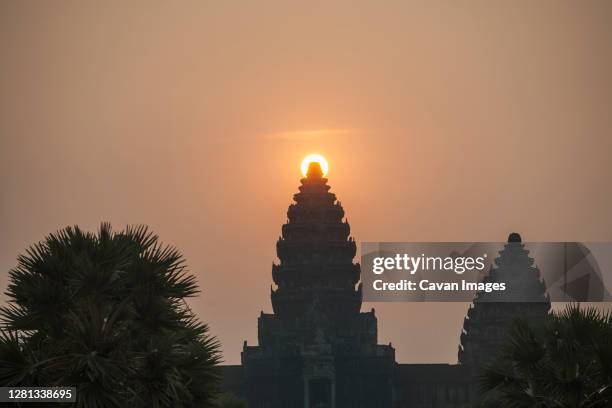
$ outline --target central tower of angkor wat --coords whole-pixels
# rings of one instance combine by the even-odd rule
[[[484,280],[511,282],[515,290],[507,296],[520,302],[508,301],[496,294],[478,293],[468,311],[460,338],[459,364],[399,364],[395,362],[395,351],[391,345],[379,345],[377,341],[377,320],[374,311],[361,312],[362,296],[360,281],[360,265],[353,262],[357,247],[350,234],[350,228],[344,217],[344,210],[330,189],[318,163],[311,163],[287,214],[287,220],[276,246],[279,263],[272,266],[272,278],[275,285],[271,290],[272,314],[261,313],[258,320],[258,346],[243,345],[242,366],[224,366],[224,388],[246,400],[250,408],[458,408],[479,399],[478,376],[480,367],[500,349],[512,320],[520,316],[533,320],[544,319],[550,308],[545,285],[518,234],[511,234]]]
[[[389,345],[377,345],[377,321],[374,312],[360,312],[362,301],[359,264],[353,262],[356,252],[356,245],[350,234],[350,225],[344,220],[344,210],[330,189],[318,163],[312,162],[287,213],[288,221],[282,227],[282,234],[277,243],[277,253],[280,263],[272,266],[272,278],[277,287],[270,292],[274,314],[261,314],[258,321],[258,334],[259,346],[244,346],[242,354],[243,376],[245,385],[244,394],[251,407],[288,408],[322,408],[391,407],[395,361],[394,349]]]

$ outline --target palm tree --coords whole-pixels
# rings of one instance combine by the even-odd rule
[[[77,407],[212,407],[218,396],[220,375],[217,366],[220,360],[217,341],[209,335],[207,326],[198,321],[184,300],[199,293],[195,277],[187,273],[183,257],[176,249],[159,244],[158,238],[145,227],[129,227],[120,232],[113,232],[109,224],[102,224],[97,234],[83,231],[77,227],[69,227],[50,235],[43,241],[29,248],[18,260],[18,266],[9,272],[8,305],[0,308],[0,384],[7,386],[77,386]]]
[[[508,342],[495,362],[483,369],[482,386],[486,393],[482,405],[487,406],[519,408],[527,407],[532,408],[603,408],[612,406],[612,314],[601,312],[594,308],[582,308],[578,305],[569,305],[562,312],[551,314],[543,324],[536,326],[523,320],[515,321],[510,331]]]

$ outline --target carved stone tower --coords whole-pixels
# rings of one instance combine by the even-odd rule
[[[258,321],[258,346],[244,346],[242,357],[246,397],[251,407],[284,408],[326,408],[391,407],[395,358],[392,346],[377,345],[377,320],[373,311],[361,313],[362,296],[360,283],[360,265],[352,262],[357,250],[347,221],[343,221],[344,210],[330,189],[318,163],[314,162],[309,165],[306,177],[301,180],[300,192],[294,195],[295,203],[289,206],[287,223],[282,226],[282,234],[277,243],[277,254],[280,262],[272,266],[272,278],[277,287],[270,292],[274,314],[261,314]]]
[[[460,338],[460,343],[458,357],[460,365],[466,365],[475,377],[479,374],[480,367],[495,357],[501,347],[507,340],[507,332],[514,318],[520,317],[535,321],[545,319],[551,307],[545,284],[542,280],[538,268],[534,266],[534,259],[529,256],[529,251],[525,249],[519,234],[513,233],[509,235],[508,241],[495,260],[496,267],[492,267],[484,282],[505,282],[509,289],[504,292],[479,292],[475,298],[467,313]]]

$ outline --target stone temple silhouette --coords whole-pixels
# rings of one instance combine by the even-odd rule
[[[544,284],[541,280],[539,270],[533,266],[535,260],[530,257],[522,242],[520,235],[513,232],[508,238],[508,243],[500,252],[500,256],[494,261],[498,268],[493,268],[485,278],[483,282],[505,282],[514,290],[494,293],[478,292],[472,305],[468,310],[460,337],[458,360],[462,364],[476,370],[491,359],[496,353],[506,337],[506,329],[512,320],[518,316],[531,320],[540,319],[547,315],[550,309],[550,301]],[[510,298],[514,301],[503,301]]]
[[[277,253],[280,263],[272,267],[272,276],[277,289],[270,292],[274,314],[261,314],[258,322],[259,346],[245,346],[242,355],[243,373],[246,384],[245,394],[251,407],[268,400],[269,406],[277,408],[391,406],[395,355],[391,346],[377,344],[377,322],[374,312],[360,313],[362,299],[359,264],[352,263],[356,253],[356,244],[350,236],[350,225],[343,220],[345,211],[330,190],[319,163],[311,162],[306,177],[301,180],[300,192],[294,195],[295,203],[288,208],[288,221],[282,228],[282,234],[277,243]]]
[[[243,398],[250,408],[441,408],[459,407],[478,398],[477,374],[479,366],[500,347],[511,320],[518,315],[543,320],[550,308],[544,285],[518,234],[512,234],[485,280],[514,279],[528,296],[523,303],[511,303],[483,294],[478,295],[469,309],[460,338],[459,364],[399,364],[395,362],[395,349],[390,345],[377,345],[377,320],[374,310],[361,313],[362,299],[359,264],[353,262],[357,247],[350,233],[350,226],[344,219],[344,210],[330,189],[318,163],[314,162],[309,165],[307,173],[287,212],[288,220],[277,243],[278,264],[272,265],[272,278],[277,287],[271,289],[272,314],[261,313],[258,320],[258,346],[244,345],[240,366],[223,366],[224,389]]]

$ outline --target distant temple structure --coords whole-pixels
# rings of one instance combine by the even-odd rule
[[[487,363],[494,357],[506,338],[506,331],[512,320],[518,316],[531,320],[541,319],[549,313],[550,307],[550,302],[545,285],[541,280],[539,270],[533,266],[535,260],[530,257],[525,249],[519,234],[513,233],[508,236],[508,242],[495,260],[496,268],[492,268],[489,274],[485,277],[484,282],[505,282],[514,290],[502,292],[478,292],[465,318],[460,340],[458,359],[460,364],[476,369]]]
[[[395,349],[390,345],[377,345],[377,319],[374,311],[361,312],[362,299],[359,264],[353,263],[357,247],[350,234],[350,226],[344,219],[344,210],[327,184],[319,163],[312,162],[287,213],[288,220],[277,243],[277,253],[280,263],[272,265],[272,278],[277,287],[271,289],[272,314],[261,313],[258,320],[258,346],[244,345],[240,366],[223,366],[224,389],[243,398],[250,408],[444,408],[459,407],[478,398],[477,376],[480,365],[496,352],[502,343],[511,320],[518,315],[542,320],[551,309],[544,285],[518,234],[512,234],[486,279],[487,281],[512,280],[519,282],[526,296],[525,303],[509,303],[485,293],[478,294],[468,311],[460,338],[459,364],[399,364],[395,362]]]

